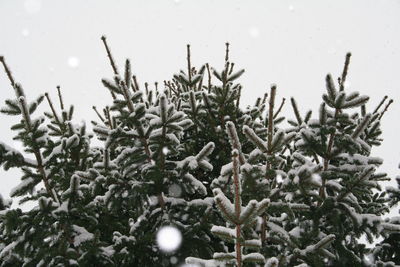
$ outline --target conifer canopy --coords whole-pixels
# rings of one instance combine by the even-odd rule
[[[110,95],[109,105],[100,108],[92,106],[99,119],[90,123],[92,127],[74,122],[74,106],[64,102],[61,88],[33,99],[26,98],[23,87],[13,75],[4,57],[0,57],[5,73],[1,78],[8,78],[15,95],[5,101],[1,114],[18,117],[19,122],[11,127],[15,139],[23,143],[23,152],[0,141],[0,164],[4,169],[17,168],[21,172],[20,183],[9,193],[12,200],[0,197],[0,266],[290,266],[400,266],[400,217],[381,218],[400,202],[400,178],[396,178],[399,187],[382,188],[381,182],[392,179],[378,169],[384,161],[373,154],[373,147],[382,144],[381,120],[393,101],[385,96],[377,107],[368,106],[369,97],[345,88],[351,54],[346,55],[343,71],[338,78],[328,73],[319,110],[302,113],[296,100],[292,98],[286,107],[294,111],[290,119],[283,117],[286,101],[278,86],[274,85],[252,105],[243,108],[239,99],[247,92],[238,82],[245,70],[236,68],[230,57],[227,42],[223,70],[205,64],[195,68],[191,61],[191,48],[187,46],[187,66],[162,84],[141,84],[133,73],[130,59],[119,67],[112,54],[105,35],[102,40],[112,70],[110,77],[100,80]],[[34,207],[25,211],[10,205],[17,197],[20,204],[33,200]],[[47,111],[40,115],[37,109],[38,105],[47,105]],[[100,146],[92,145],[94,137],[102,142]],[[376,245],[367,247],[363,238]]]

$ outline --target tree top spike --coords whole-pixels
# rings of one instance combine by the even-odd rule
[[[225,43],[226,47],[225,60],[227,63],[229,59],[229,42],[227,42]]]

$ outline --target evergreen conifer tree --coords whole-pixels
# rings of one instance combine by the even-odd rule
[[[372,156],[372,148],[382,143],[380,124],[382,117],[392,102],[385,97],[372,112],[367,112],[368,97],[344,89],[351,55],[346,56],[344,70],[336,83],[330,74],[326,78],[326,91],[317,118],[313,119],[311,110],[302,116],[294,99],[290,100],[295,120],[288,120],[290,127],[280,126],[285,119],[281,114],[286,99],[276,106],[277,86],[271,86],[270,92],[257,99],[253,106],[241,107],[242,86],[237,81],[245,70],[235,70],[227,43],[223,70],[219,71],[206,64],[198,68],[192,66],[190,46],[187,46],[187,68],[174,75],[171,81],[164,81],[163,88],[157,83],[151,86],[145,82],[143,90],[132,71],[130,61],[126,59],[123,70],[119,70],[104,35],[102,39],[113,73],[111,79],[103,79],[102,84],[110,93],[112,102],[101,110],[93,107],[99,119],[92,122],[94,134],[104,144],[97,148],[90,143],[94,135],[88,131],[86,125],[73,123],[73,106],[66,108],[59,86],[57,92],[59,105],[54,105],[48,92],[29,103],[22,88],[14,78],[4,58],[0,59],[16,96],[6,101],[2,113],[21,118],[11,129],[16,133],[14,139],[22,142],[25,151],[20,151],[0,142],[0,164],[6,169],[17,168],[22,171],[21,183],[11,191],[11,198],[21,197],[20,204],[33,200],[36,206],[27,211],[11,207],[11,201],[0,196],[0,266],[178,266],[185,261],[206,266],[391,266],[400,264],[398,250],[400,225],[397,217],[385,220],[380,217],[399,202],[399,189],[382,190],[380,182],[391,178],[376,171],[383,161]],[[156,241],[157,233],[165,226],[174,226],[182,234],[182,245],[174,251],[163,251]],[[372,250],[359,240],[363,235],[370,241],[381,236],[385,239]],[[36,110],[44,99],[50,110],[39,117]]]
[[[375,266],[386,266],[391,267],[400,265],[400,232],[393,232],[395,233],[390,233],[384,236],[384,240],[375,246],[369,256],[370,258],[370,262]],[[396,177],[397,184],[397,188],[393,187],[387,187],[389,206],[392,208],[396,207],[400,202],[400,176]],[[386,221],[390,223],[400,225],[400,216],[396,216],[388,219]],[[399,212],[400,215],[400,209]]]

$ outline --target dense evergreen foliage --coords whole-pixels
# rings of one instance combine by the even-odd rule
[[[92,122],[94,135],[88,131],[86,125],[73,123],[73,106],[67,107],[63,101],[60,87],[56,88],[60,105],[55,105],[47,93],[30,102],[26,99],[23,88],[14,78],[4,58],[0,59],[16,96],[5,103],[2,113],[20,118],[20,122],[11,127],[16,137],[24,146],[23,152],[0,142],[0,163],[5,169],[18,168],[22,172],[21,183],[11,191],[11,198],[21,197],[20,203],[32,201],[38,205],[27,211],[11,207],[11,200],[0,198],[0,266],[179,266],[185,262],[198,266],[400,266],[400,216],[385,220],[381,217],[400,202],[400,188],[382,189],[380,182],[390,180],[386,174],[377,171],[383,160],[372,155],[373,147],[382,144],[380,120],[392,102],[385,97],[375,109],[369,110],[367,104],[369,97],[345,90],[345,84],[351,55],[347,54],[343,71],[337,81],[330,75],[326,75],[326,91],[316,117],[310,110],[302,116],[294,98],[290,100],[295,120],[287,120],[280,115],[286,99],[276,104],[278,88],[274,86],[252,106],[241,108],[240,99],[245,92],[237,81],[245,70],[236,70],[229,58],[229,44],[226,44],[224,68],[220,72],[206,64],[197,69],[191,65],[190,46],[187,46],[187,67],[161,86],[155,82],[153,89],[146,83],[142,89],[131,71],[130,61],[126,60],[123,70],[118,69],[108,46],[106,38],[102,37],[113,72],[112,78],[101,81],[110,94],[111,103],[100,111],[93,107],[99,119]],[[162,251],[156,241],[157,232],[164,226],[175,226],[183,236],[182,245],[175,251]],[[41,116],[34,112],[44,99],[50,109]],[[371,242],[380,237],[384,240],[373,248],[367,248],[361,237]],[[90,145],[93,138],[102,140],[101,148]]]

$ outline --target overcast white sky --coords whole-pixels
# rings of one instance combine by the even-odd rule
[[[76,121],[95,119],[91,105],[102,106],[110,103],[109,93],[101,85],[100,78],[113,76],[99,36],[106,33],[114,55],[120,66],[128,56],[132,61],[134,70],[140,82],[161,82],[185,66],[186,43],[192,44],[192,59],[196,65],[208,62],[219,68],[223,65],[224,43],[228,40],[231,44],[231,57],[238,66],[247,69],[241,80],[244,87],[242,104],[252,103],[274,83],[278,84],[278,97],[295,97],[304,112],[311,108],[316,112],[325,89],[324,77],[330,71],[336,78],[341,72],[346,52],[351,51],[353,55],[348,78],[350,90],[356,90],[371,97],[369,106],[372,110],[385,94],[396,100],[383,120],[384,140],[382,147],[373,150],[373,155],[384,158],[385,162],[382,169],[394,177],[399,173],[397,167],[400,160],[400,126],[398,117],[400,113],[400,0],[375,1],[361,0],[357,1],[285,0],[274,1],[200,0],[126,1],[116,0],[110,1],[0,0],[0,54],[4,55],[16,78],[24,87],[28,97],[34,97],[48,90],[56,100],[56,85],[62,85],[65,102],[76,105]],[[0,170],[0,192],[4,197],[8,197],[10,189],[19,182],[16,171],[5,172]],[[0,70],[0,102],[15,96],[5,74]],[[12,132],[8,129],[14,121],[2,114],[0,140],[11,144]],[[284,112],[293,117],[290,105],[286,105]]]

